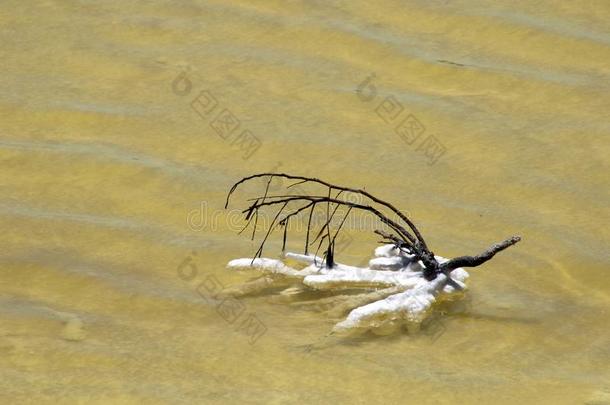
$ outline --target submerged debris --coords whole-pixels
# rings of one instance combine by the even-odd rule
[[[410,329],[420,324],[426,317],[435,302],[446,299],[453,299],[465,289],[465,281],[469,274],[461,267],[475,267],[489,260],[497,253],[518,242],[520,237],[514,236],[491,247],[477,256],[465,256],[449,259],[437,256],[430,250],[418,229],[410,219],[392,205],[362,190],[334,185],[318,179],[284,174],[264,173],[244,178],[232,187],[227,198],[226,208],[230,197],[239,185],[249,180],[262,177],[268,179],[264,195],[252,199],[253,203],[243,211],[248,221],[244,230],[254,221],[253,239],[257,230],[259,209],[280,206],[270,225],[265,226],[265,235],[254,258],[236,259],[228,263],[229,268],[255,268],[264,274],[264,282],[249,282],[242,290],[250,292],[256,289],[279,283],[291,286],[285,294],[294,294],[294,284],[300,287],[296,290],[363,290],[362,294],[350,295],[337,305],[342,309],[351,309],[346,319],[335,325],[333,332],[346,332],[372,330],[390,331],[404,325]],[[355,267],[335,262],[335,241],[346,219],[353,210],[372,214],[382,226],[389,228],[390,232],[379,229],[373,231],[382,237],[384,245],[377,248],[367,267]],[[283,252],[286,245],[289,221],[308,211],[309,215],[304,253],[284,253],[284,260],[262,258],[264,245],[272,231],[279,226],[284,227],[283,240]],[[312,184],[324,187],[326,195],[304,194],[269,195],[269,185],[274,177],[297,181],[286,189],[298,184]],[[326,210],[326,221],[311,242],[310,238],[313,227],[311,219],[316,207]],[[309,247],[316,242],[327,247],[322,258],[309,252]],[[333,218],[341,206],[348,209],[336,229],[332,230]],[[361,203],[351,202],[349,195],[356,195],[366,201]]]
[[[434,302],[443,299],[452,299],[452,295],[465,289],[464,282],[469,274],[462,268],[453,269],[450,274],[455,284],[449,284],[446,275],[441,275],[430,281],[423,276],[423,267],[405,252],[395,249],[394,245],[386,245],[375,250],[375,257],[369,261],[369,266],[364,268],[335,263],[331,269],[327,268],[323,260],[312,255],[285,253],[285,259],[303,263],[306,267],[299,269],[286,265],[283,261],[265,258],[254,258],[236,259],[229,262],[227,267],[237,269],[251,268],[261,271],[265,276],[277,280],[280,284],[288,279],[309,289],[319,290],[363,289],[363,294],[344,296],[342,310],[353,309],[345,320],[335,325],[333,332],[361,331],[405,324],[418,324],[424,320]],[[446,259],[436,257],[441,263]],[[245,290],[244,293],[249,293],[253,290]],[[266,282],[265,287],[271,285]]]

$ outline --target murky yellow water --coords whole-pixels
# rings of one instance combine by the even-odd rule
[[[610,403],[609,277],[610,31],[609,2],[419,1],[343,1],[327,2],[271,1],[89,2],[74,0],[4,1],[0,5],[0,398],[3,403],[395,403]],[[233,286],[250,278],[224,269],[228,259],[251,255],[257,247],[244,235],[238,237],[221,209],[227,188],[239,178],[260,171],[280,171],[317,176],[341,184],[363,187],[410,212],[437,253],[448,256],[474,253],[514,233],[523,235],[523,241],[472,273],[467,303],[436,321],[429,333],[333,341],[309,351],[342,318],[298,305],[275,294],[241,299],[242,316],[231,324],[223,318],[199,284]],[[370,253],[376,239],[371,233],[354,233],[354,240],[337,259],[355,264]],[[225,109],[241,123],[236,133],[224,140],[210,123]],[[413,132],[395,133],[395,127],[410,114],[426,129],[415,141]],[[255,341],[241,322],[253,314],[267,330]],[[203,208],[209,222],[187,222],[187,215]],[[176,270],[182,265],[194,279],[183,281]],[[232,143],[241,130],[250,130],[237,143]],[[267,253],[280,245],[276,237]]]

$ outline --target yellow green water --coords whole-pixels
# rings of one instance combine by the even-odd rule
[[[609,2],[419,1],[208,1],[90,2],[74,0],[3,1],[0,10],[0,400],[5,403],[491,403],[610,404],[609,276],[610,32]],[[211,216],[220,211],[227,188],[242,176],[269,170],[316,176],[341,184],[362,187],[411,213],[436,253],[446,256],[472,254],[515,233],[524,240],[471,273],[467,306],[438,320],[435,333],[341,340],[311,350],[341,317],[292,305],[288,299],[265,295],[242,299],[244,315],[255,314],[267,330],[254,344],[238,322],[229,325],[196,287],[205,279],[233,286],[250,278],[224,269],[228,259],[250,256],[257,248],[245,235],[237,236],[222,213],[212,227],[188,226],[187,214],[203,206]],[[260,141],[260,148],[246,161],[241,148],[224,139],[189,104],[204,89],[218,101],[214,114],[226,108]],[[409,146],[374,110],[391,95],[426,128],[420,139]],[[377,239],[371,233],[354,233],[354,241],[336,259],[354,264],[370,253]],[[430,134],[447,150],[434,165],[417,145]],[[179,278],[176,268],[190,259],[199,273],[190,283]],[[375,99],[365,102],[357,87],[374,73]],[[191,87],[171,87],[177,75],[186,70]],[[280,243],[276,236],[266,253],[273,256]]]

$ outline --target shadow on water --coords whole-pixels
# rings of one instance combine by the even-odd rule
[[[346,335],[342,335],[331,332],[323,336],[316,342],[292,347],[308,353],[338,346],[361,347],[371,344],[398,342],[404,339],[409,339],[412,343],[433,345],[444,335],[451,330],[451,326],[454,322],[467,319],[472,320],[525,325],[532,325],[541,323],[538,319],[530,317],[487,313],[471,309],[471,300],[467,297],[458,301],[448,301],[438,304],[420,324],[411,324],[405,323],[388,333],[386,331],[371,329]],[[332,319],[338,322],[341,318]]]

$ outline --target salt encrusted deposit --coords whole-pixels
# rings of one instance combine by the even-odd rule
[[[248,258],[232,260],[228,264],[228,268],[251,268],[261,271],[267,278],[264,286],[277,281],[290,281],[310,289],[319,290],[363,289],[363,293],[350,301],[357,307],[351,310],[346,319],[335,325],[333,332],[350,332],[392,328],[400,325],[415,326],[423,321],[436,301],[453,298],[457,292],[465,288],[465,281],[469,275],[463,268],[456,268],[449,274],[454,282],[449,282],[445,274],[440,274],[430,282],[423,277],[421,262],[413,262],[413,256],[397,249],[391,244],[375,248],[374,257],[369,262],[369,266],[364,268],[335,263],[331,269],[326,267],[322,259],[309,255],[286,253],[283,261],[265,258]],[[442,264],[446,259],[436,256],[437,261]],[[295,263],[293,268],[284,262]]]

